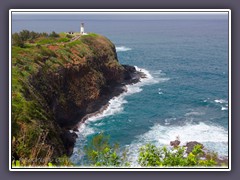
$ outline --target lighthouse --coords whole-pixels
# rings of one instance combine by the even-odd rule
[[[84,31],[84,23],[81,23],[80,32],[80,34],[83,34],[81,35],[85,34]]]

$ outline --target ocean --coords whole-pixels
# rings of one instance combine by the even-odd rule
[[[153,143],[159,146],[164,145],[169,145],[170,141],[175,140],[176,136],[179,136],[182,145],[189,141],[197,141],[203,144],[207,149],[217,152],[219,156],[228,156],[228,127],[229,123],[228,106],[228,62],[228,18],[202,18],[200,16],[189,18],[149,19],[95,19],[93,18],[84,20],[86,32],[94,32],[105,36],[111,40],[116,46],[118,58],[121,64],[127,64],[135,66],[139,70],[145,72],[148,78],[142,79],[139,83],[127,86],[128,91],[112,99],[108,108],[102,113],[88,119],[79,129],[77,140],[71,160],[78,165],[84,165],[87,161],[83,152],[83,148],[93,136],[101,132],[110,136],[111,143],[118,143],[121,149],[128,149],[128,157],[133,166],[137,165],[138,148],[147,143]],[[49,32],[54,31],[58,32],[75,31],[79,31],[81,21],[78,19],[70,20],[72,19],[21,19],[12,21],[12,32],[18,32],[25,29],[41,32]]]

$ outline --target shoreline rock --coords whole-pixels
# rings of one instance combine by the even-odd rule
[[[108,108],[109,104],[109,101],[113,98],[118,96],[127,91],[126,85],[139,83],[141,78],[146,78],[145,74],[141,72],[137,71],[136,71],[135,67],[127,65],[123,65],[123,66],[126,70],[127,76],[126,74],[126,78],[124,78],[123,82],[117,85],[115,85],[111,87],[112,91],[107,95],[101,97],[96,101],[93,103],[98,106],[97,110],[91,113],[86,114],[76,125],[71,128],[72,130],[77,131],[78,131],[79,126],[84,123],[87,119],[101,113]]]
[[[78,128],[89,118],[101,113],[108,108],[109,104],[109,101],[113,98],[118,96],[123,93],[127,91],[126,86],[127,85],[131,84],[135,84],[139,82],[141,78],[146,78],[146,76],[144,73],[137,71],[135,67],[127,65],[122,65],[125,69],[125,77],[123,81],[119,84],[115,84],[111,87],[112,91],[112,92],[106,95],[101,97],[97,100],[92,103],[91,106],[96,106],[96,111],[86,114],[81,118],[77,124],[69,128],[68,126],[67,130],[72,130],[71,134],[69,134],[70,132],[68,131],[63,134],[63,137],[66,136],[63,141],[66,148],[69,156],[71,156],[72,155],[76,140],[78,136],[77,136],[76,132],[78,132]],[[69,140],[70,142],[67,141]]]
[[[71,156],[77,136],[78,126],[88,118],[102,112],[108,107],[110,99],[119,95],[127,90],[125,85],[137,83],[146,76],[142,72],[138,72],[135,67],[128,65],[123,65],[119,63],[116,51],[115,46],[110,40],[105,37],[100,35],[94,36],[85,36],[76,41],[76,44],[66,44],[58,52],[59,48],[53,48],[49,47],[50,50],[37,49],[42,58],[36,57],[32,63],[37,68],[33,74],[29,75],[28,80],[29,87],[26,89],[25,98],[40,103],[38,110],[45,113],[48,119],[53,125],[49,134],[55,134],[47,137],[48,143],[54,151],[52,156],[60,157],[65,154]],[[43,129],[49,129],[49,125],[44,123]],[[31,97],[30,92],[34,92]],[[50,141],[52,137],[55,141]],[[44,58],[47,54],[48,58]],[[43,122],[39,121],[39,124]]]
[[[184,146],[183,144],[183,147],[186,147],[186,153],[189,154],[193,150],[196,145],[200,145],[202,147],[204,154],[203,153],[202,158],[210,158],[210,156],[214,156],[213,157],[217,164],[215,165],[217,166],[221,166],[222,164],[226,164],[227,166],[228,162],[228,157],[221,157],[216,154],[212,153],[204,147],[204,145],[196,141],[189,141],[191,142],[187,142]],[[181,142],[179,139],[174,140],[176,141],[170,141],[170,146],[173,146],[175,148],[179,146]]]

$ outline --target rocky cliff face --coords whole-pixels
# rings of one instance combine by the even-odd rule
[[[70,43],[50,45],[43,47],[34,47],[32,52],[28,54],[23,51],[19,51],[15,59],[13,56],[13,61],[15,65],[16,75],[12,75],[21,88],[13,89],[13,94],[20,93],[22,99],[24,99],[24,103],[32,102],[35,107],[26,109],[28,111],[25,115],[31,117],[34,113],[38,112],[39,116],[35,117],[27,122],[18,117],[22,115],[17,109],[13,109],[15,120],[13,117],[13,137],[14,139],[12,152],[15,159],[23,157],[40,157],[45,159],[45,163],[35,163],[45,166],[47,161],[65,154],[70,155],[72,152],[76,137],[76,133],[70,133],[68,129],[74,129],[78,123],[85,120],[86,115],[99,111],[103,106],[107,104],[110,98],[119,94],[125,90],[124,85],[138,81],[141,75],[136,71],[134,67],[119,64],[114,44],[113,44],[106,38],[100,35],[90,34]],[[39,127],[40,131],[33,136],[25,136],[24,140],[19,137],[24,134],[29,133],[28,126],[34,128]],[[27,69],[28,74],[23,76],[19,70],[20,66],[19,60],[24,64]],[[19,147],[24,145],[25,141],[32,141],[25,144],[25,148],[28,148],[26,153]],[[47,147],[39,146],[43,142]],[[28,59],[27,63],[21,59]],[[38,152],[33,154],[32,150]],[[20,129],[22,133],[18,132]]]

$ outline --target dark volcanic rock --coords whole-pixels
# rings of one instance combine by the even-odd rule
[[[136,71],[135,67],[127,65],[123,65],[124,69],[125,69],[124,74],[124,80],[131,80],[132,79],[134,74]]]
[[[196,145],[201,145],[203,149],[204,147],[201,143],[194,141],[193,141],[186,143],[185,147],[186,145],[187,148],[186,153],[189,154],[193,149]]]
[[[170,141],[170,145],[174,147],[178,147],[180,145],[180,141],[178,140],[174,140],[176,141]]]
[[[228,164],[228,157],[220,157],[204,148],[203,144],[200,143],[196,141],[192,141],[187,143],[186,143],[185,147],[187,147],[186,153],[189,154],[193,149],[196,145],[201,145],[201,146],[203,150],[203,154],[201,156],[202,158],[207,159],[211,158],[215,160],[216,162],[216,166],[223,166],[221,165],[227,166]]]
[[[131,84],[139,82],[141,78],[145,78],[147,76],[142,72],[136,71],[136,68],[132,66],[126,65],[122,65],[124,68],[125,69],[124,74],[124,81],[125,79],[124,83],[129,84]]]
[[[61,138],[63,142],[68,156],[70,156],[73,152],[74,145],[76,141],[77,136],[78,137],[76,133],[74,132],[72,132],[72,133],[67,130],[66,130],[61,134]]]
[[[66,54],[71,54],[71,58],[63,56],[56,50],[56,59],[62,60],[60,65],[54,64],[53,68],[47,68],[43,66],[45,68],[40,68],[31,76],[30,81],[31,85],[41,97],[41,99],[44,103],[44,111],[52,116],[52,120],[60,127],[61,131],[56,131],[61,133],[61,139],[69,156],[72,152],[76,138],[76,134],[68,132],[67,130],[77,131],[79,123],[83,123],[87,118],[103,111],[108,105],[110,99],[126,91],[126,85],[136,83],[140,81],[140,79],[145,77],[144,73],[136,71],[135,67],[127,65],[121,65],[118,61],[115,46],[107,38],[100,36],[92,37],[86,36],[81,39],[83,44],[72,47],[67,47],[62,51],[66,51]]]
[[[113,98],[114,97],[118,96],[124,92],[128,91],[127,90],[126,85],[129,84],[138,83],[143,76],[138,73],[134,67],[128,65],[124,65],[124,67],[127,67],[125,74],[126,72],[131,78],[127,80],[123,79],[119,84],[114,83],[101,89],[101,95],[98,99],[93,102],[92,102],[87,105],[88,107],[83,116],[74,127],[74,129],[76,129],[80,126],[79,125],[85,122],[85,120],[97,114],[102,112],[107,108],[109,104],[109,100]]]

